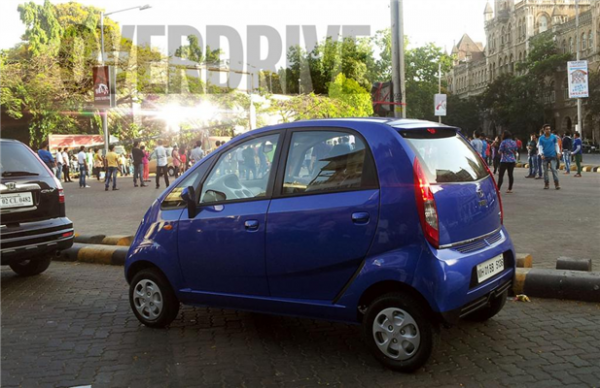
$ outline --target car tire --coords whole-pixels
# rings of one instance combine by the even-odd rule
[[[170,284],[164,275],[158,269],[152,268],[140,270],[133,278],[130,284],[129,297],[131,308],[134,313],[140,322],[146,326],[153,328],[163,328],[169,325],[178,315],[180,304]]]
[[[431,355],[434,343],[435,325],[426,312],[426,309],[413,298],[406,294],[400,293],[390,293],[377,298],[368,308],[363,321],[363,332],[369,348],[376,359],[389,369],[402,372],[413,372],[425,364]]]
[[[506,302],[508,295],[508,290],[503,292],[503,293],[496,297],[491,299],[489,304],[487,306],[477,310],[471,314],[464,317],[464,319],[469,321],[476,322],[484,322],[488,320],[498,314],[503,308]]]
[[[45,258],[33,260],[25,260],[18,262],[11,263],[9,266],[14,272],[21,276],[32,276],[37,275],[45,271],[49,266],[52,260],[52,257],[45,257]]]
[[[174,177],[175,175],[175,171],[174,167],[168,167],[168,174],[170,177]]]

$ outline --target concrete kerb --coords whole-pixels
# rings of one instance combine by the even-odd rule
[[[600,302],[600,272],[591,272],[529,268],[517,268],[513,290],[514,294],[525,294],[532,297],[564,299],[593,302]]]
[[[107,236],[103,234],[91,235],[81,235],[76,232],[74,240],[75,243],[90,244],[116,245],[119,246],[130,246],[133,240],[134,236],[128,235],[117,235]]]
[[[97,264],[114,265],[124,265],[129,248],[128,246],[103,245],[99,244],[90,244],[74,243],[72,247],[62,252],[56,260],[60,261],[77,262],[81,262]]]

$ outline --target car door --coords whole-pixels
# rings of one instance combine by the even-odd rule
[[[198,196],[199,204],[198,214],[190,219],[187,212],[183,212],[179,223],[178,250],[181,269],[187,285],[191,290],[214,293],[268,296],[268,290],[265,266],[265,243],[266,215],[270,201],[276,163],[280,149],[281,133],[270,133],[235,144],[221,151],[216,162],[200,188]],[[246,150],[247,160],[240,160],[235,157]]]
[[[291,133],[286,155],[282,157],[286,163],[279,170],[274,196],[267,217],[266,249],[268,278],[272,297],[320,300],[333,300],[357,270],[366,256],[374,236],[378,221],[379,203],[379,191],[374,162],[370,151],[364,139],[355,132],[336,128],[320,130],[297,130]]]

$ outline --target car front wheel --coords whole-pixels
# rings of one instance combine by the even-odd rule
[[[433,345],[434,325],[418,302],[406,294],[398,293],[392,293],[381,296],[372,303],[367,310],[363,324],[363,330],[368,346],[375,357],[385,366],[396,371],[411,372],[419,368],[426,363],[432,353]]]
[[[21,276],[32,276],[37,275],[45,271],[49,266],[52,260],[53,259],[49,257],[33,260],[24,260],[19,262],[11,263],[10,268],[16,273]]]
[[[130,284],[129,297],[131,307],[138,320],[146,326],[154,328],[162,328],[168,326],[177,316],[180,306],[179,301],[165,276],[161,272],[156,269],[151,268],[142,270],[136,274]]]

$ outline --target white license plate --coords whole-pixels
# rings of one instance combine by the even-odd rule
[[[478,282],[480,283],[492,277],[497,274],[502,272],[504,269],[504,262],[503,255],[498,255],[498,256],[484,262],[478,265],[477,266],[477,272]]]
[[[23,193],[2,194],[0,198],[1,209],[9,208],[26,207],[34,206],[32,193],[28,192]]]

